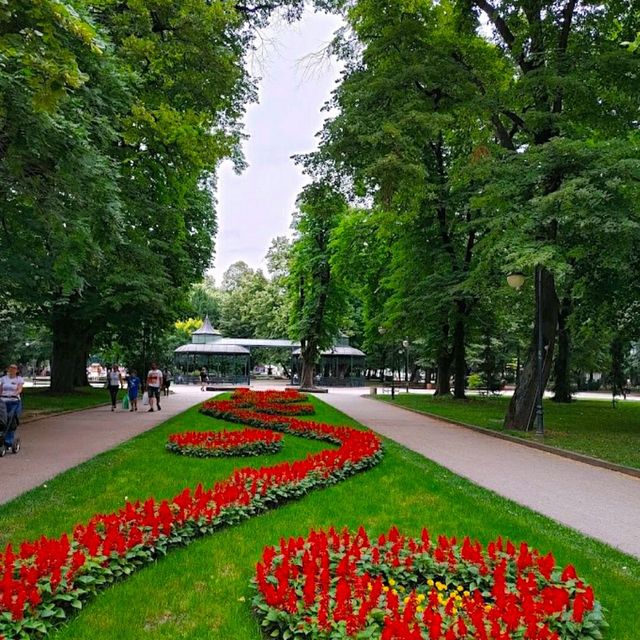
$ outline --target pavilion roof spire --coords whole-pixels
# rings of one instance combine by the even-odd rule
[[[209,319],[208,315],[206,315],[201,327],[193,332],[192,333],[192,340],[195,342],[200,342],[204,338],[205,342],[215,339],[221,338],[221,332],[213,327]],[[213,338],[207,339],[207,336],[212,336]]]

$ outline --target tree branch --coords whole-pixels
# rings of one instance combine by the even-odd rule
[[[494,126],[499,141],[502,146],[510,150],[516,150],[513,141],[513,137],[517,131],[515,125],[509,133],[497,113],[491,115],[491,121]],[[469,75],[471,82],[477,86],[481,95],[485,97],[487,93],[483,82],[477,77],[472,68],[464,59],[460,52],[454,52],[452,56],[455,62],[462,66]],[[502,111],[507,115],[515,122],[514,118],[518,118],[524,129],[524,122],[515,114]]]
[[[415,80],[414,83],[417,89],[423,94],[427,96],[432,99],[436,108],[438,107],[439,102],[443,96],[442,88],[438,87],[431,90],[428,89],[417,80]]]
[[[278,5],[273,3],[265,3],[263,4],[258,4],[251,7],[246,5],[240,4],[236,4],[235,7],[236,11],[245,15],[250,15],[266,11],[270,13],[276,9]]]
[[[558,42],[558,64],[560,70],[564,65],[563,57],[567,50],[573,17],[575,13],[575,8],[578,0],[568,0],[562,12],[563,19]],[[552,109],[552,113],[561,113],[563,105],[563,92],[559,88],[553,102]]]
[[[493,114],[491,117],[491,121],[494,126],[500,145],[509,150],[514,151],[515,147],[512,137],[515,132],[510,133],[506,128],[497,114]]]
[[[563,17],[563,21],[558,46],[559,54],[563,54],[567,51],[569,37],[577,0],[568,0],[568,1],[564,8],[562,13]]]
[[[490,20],[494,25],[511,51],[515,43],[515,37],[504,20],[495,7],[486,0],[474,0],[473,4],[474,4],[484,11]]]
[[[472,5],[475,5],[484,12],[495,27],[505,43],[510,52],[515,55],[515,47],[516,39],[503,17],[499,14],[497,9],[491,3],[486,0],[472,0]],[[525,57],[523,52],[517,53],[517,63],[525,74],[531,70],[531,66]]]

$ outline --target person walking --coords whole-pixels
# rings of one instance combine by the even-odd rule
[[[141,382],[140,378],[137,375],[137,371],[133,368],[127,377],[127,390],[130,406],[129,411],[138,411],[137,400]]]
[[[201,391],[205,391],[205,388],[208,381],[208,373],[206,367],[202,366],[200,373]]]
[[[154,411],[153,404],[153,400],[155,397],[158,411],[161,411],[160,400],[160,390],[162,386],[163,376],[162,371],[158,369],[155,362],[151,362],[151,368],[147,375],[147,389],[149,401],[149,413]]]
[[[17,420],[22,411],[21,394],[24,384],[24,379],[18,373],[18,368],[17,364],[11,364],[7,367],[5,375],[0,378],[0,398],[6,410],[6,420],[8,425],[14,416]],[[6,433],[5,444],[9,446],[13,445],[14,430]]]
[[[169,390],[172,379],[172,376],[170,370],[166,369],[163,372],[163,379],[162,386],[163,396],[169,396]]]
[[[107,373],[107,386],[110,394],[112,407],[111,408],[111,412],[115,411],[116,407],[118,390],[123,387],[123,380],[117,364],[113,364],[111,368]]]

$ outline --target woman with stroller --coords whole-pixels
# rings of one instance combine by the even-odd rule
[[[5,444],[10,448],[13,444],[14,432],[17,425],[17,419],[22,411],[21,394],[24,384],[24,380],[18,373],[18,366],[15,364],[10,364],[7,368],[6,374],[0,378],[0,399],[5,405],[7,417],[7,424],[11,424],[12,419],[16,419],[14,422],[14,429],[6,432],[5,439]]]
[[[107,386],[110,394],[112,407],[111,408],[111,412],[115,411],[117,399],[118,390],[123,387],[123,380],[117,364],[113,364],[111,368],[107,373]]]

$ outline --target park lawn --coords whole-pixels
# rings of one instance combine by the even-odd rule
[[[385,457],[377,467],[235,526],[220,531],[173,553],[102,593],[63,629],[51,635],[52,640],[113,640],[208,639],[259,640],[261,636],[250,609],[252,593],[249,583],[263,546],[277,543],[281,537],[307,534],[312,527],[347,526],[354,529],[362,524],[372,533],[387,531],[394,523],[403,531],[417,536],[424,525],[435,535],[441,533],[462,537],[467,534],[485,543],[501,535],[516,541],[526,540],[543,552],[552,551],[560,565],[573,563],[609,611],[607,640],[636,640],[640,606],[640,562],[474,485],[401,446],[385,440]],[[284,459],[291,460],[328,445],[285,435],[284,450],[276,455],[250,459],[193,459],[165,453],[164,446],[168,434],[180,430],[222,428],[225,423],[200,414],[193,408],[146,433],[63,474],[0,508],[0,545],[71,530],[76,522],[86,521],[93,513],[116,510],[127,499],[174,496],[186,486],[195,487],[198,481],[208,485],[227,476],[236,466],[269,465]],[[356,424],[340,413],[313,398],[318,410],[311,419],[339,424]]]
[[[76,388],[72,393],[53,393],[47,388],[24,387],[22,395],[23,405],[23,420],[46,415],[50,415],[67,411],[89,408],[110,403],[108,391],[104,389],[89,387]],[[120,398],[122,398],[122,392],[120,392]]]
[[[573,451],[634,468],[640,468],[640,401],[618,401],[615,409],[610,401],[577,399],[569,405],[545,401],[544,407],[545,429],[545,444],[567,450]],[[524,438],[533,438],[533,434],[504,429],[502,425],[509,399],[505,397],[490,398],[473,396],[461,401],[451,398],[437,398],[431,395],[396,393],[395,403],[415,410],[439,416],[462,423],[486,428]],[[390,397],[380,397],[384,400],[391,402]]]

